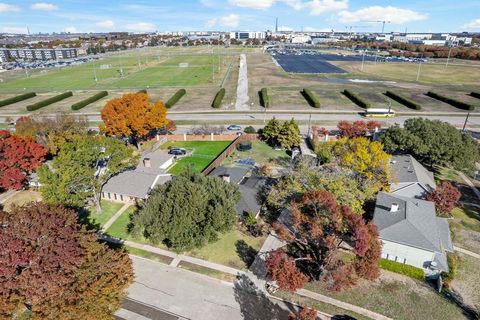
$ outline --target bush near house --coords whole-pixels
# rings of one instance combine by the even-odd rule
[[[244,132],[248,134],[255,134],[257,132],[255,128],[252,126],[247,126],[246,128],[245,126]]]
[[[186,94],[186,90],[184,89],[179,89],[167,102],[165,105],[167,108],[171,108],[173,106]]]
[[[269,98],[267,88],[262,88],[260,91],[260,103],[264,108],[268,108],[269,106]]]
[[[38,102],[33,104],[29,105],[26,107],[27,111],[34,111],[57,102],[65,99],[69,97],[73,96],[73,93],[70,91],[63,93],[47,99]]]
[[[371,107],[371,104],[367,101],[362,98],[355,93],[347,89],[346,88],[343,92],[343,94],[347,97],[353,102],[359,106],[363,108],[367,108]]]
[[[409,108],[416,110],[421,110],[421,105],[415,102],[396,93],[387,90],[385,94],[385,95],[394,100],[408,107]]]
[[[71,109],[74,110],[79,110],[92,103],[95,102],[108,95],[108,92],[106,91],[102,91],[90,97],[76,103],[71,106]]]
[[[212,103],[212,107],[214,108],[218,108],[222,105],[221,104],[226,92],[225,88],[221,88],[217,93]]]
[[[471,111],[475,110],[475,106],[452,98],[447,97],[431,91],[428,91],[426,95],[430,97],[449,104],[460,109]]]
[[[424,273],[422,269],[416,267],[385,259],[381,259],[379,264],[382,269],[401,274],[420,280],[424,280]]]
[[[0,101],[0,107],[1,107],[12,104],[18,102],[35,97],[36,95],[36,93],[32,92],[23,94],[13,97],[5,99]]]
[[[458,272],[458,265],[459,257],[454,253],[447,253],[447,260],[449,268],[449,272],[441,274],[444,282],[443,283],[444,287],[449,288],[451,281],[457,276]]]
[[[480,99],[480,92],[471,92],[471,94],[469,94],[473,97],[478,98]]]
[[[304,88],[302,92],[302,94],[306,100],[309,104],[311,106],[315,108],[320,108],[320,102],[317,97],[315,93],[309,89],[308,88]]]

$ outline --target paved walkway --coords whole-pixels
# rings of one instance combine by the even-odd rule
[[[250,110],[248,103],[249,99],[248,92],[248,79],[247,62],[245,54],[241,54],[240,57],[239,74],[238,79],[237,90],[237,94],[235,107],[236,111],[246,111]]]
[[[454,245],[454,250],[461,253],[468,255],[475,258],[480,259],[480,254],[478,254],[474,252],[468,250],[455,246]]]
[[[459,175],[472,190],[475,194],[480,201],[480,192],[473,183],[463,172],[457,171]]]
[[[0,204],[2,204],[19,192],[18,190],[9,190],[5,192],[1,194],[0,195]]]
[[[126,211],[130,206],[129,204],[125,204],[105,223],[101,230],[102,232],[106,232],[115,221],[120,217],[122,213]]]

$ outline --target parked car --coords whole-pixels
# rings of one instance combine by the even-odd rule
[[[172,155],[186,155],[186,150],[182,148],[171,148],[168,153]]]
[[[227,130],[234,131],[238,131],[242,130],[242,127],[238,125],[229,125],[227,128]]]

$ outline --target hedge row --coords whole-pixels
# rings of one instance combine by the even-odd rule
[[[65,99],[72,96],[74,94],[70,91],[69,91],[44,100],[38,102],[33,104],[29,105],[26,107],[27,111],[34,111],[54,103]]]
[[[221,105],[223,99],[225,95],[226,91],[224,88],[221,88],[217,93],[212,103],[212,107],[215,108],[219,108]]]
[[[1,107],[12,104],[18,102],[35,97],[36,95],[36,93],[32,92],[23,94],[13,97],[5,99],[0,101],[0,107]]]
[[[136,93],[142,93],[147,94],[148,93],[146,89],[141,89],[143,90],[140,90]]]
[[[471,95],[473,97],[480,99],[480,92],[471,92],[470,96]]]
[[[95,102],[108,95],[108,92],[106,91],[102,91],[90,97],[76,103],[71,106],[71,109],[74,110],[79,110],[92,103]]]
[[[269,106],[269,98],[267,88],[262,88],[260,92],[260,101],[261,105],[265,108],[268,108]]]
[[[417,103],[398,94],[391,91],[386,91],[385,95],[398,102],[412,109],[419,110],[421,109],[421,105],[420,105]]]
[[[308,88],[304,88],[302,92],[303,95],[307,101],[311,106],[316,108],[320,108],[320,102],[317,97],[316,94],[309,89]]]
[[[167,101],[166,106],[167,108],[171,108],[173,106],[186,94],[186,90],[184,89],[180,89]]]
[[[349,98],[352,101],[359,106],[364,108],[368,108],[372,105],[371,104],[362,98],[360,97],[355,93],[347,89],[346,88],[343,92],[343,94]]]
[[[423,280],[424,278],[424,271],[420,268],[415,267],[410,265],[404,264],[397,262],[385,259],[381,259],[379,264],[380,268],[411,277],[419,280]]]
[[[438,100],[442,101],[456,107],[465,110],[472,111],[476,108],[473,105],[460,101],[441,95],[434,92],[428,91],[427,96],[431,97]]]

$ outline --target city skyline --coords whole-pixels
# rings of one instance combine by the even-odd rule
[[[103,32],[118,31],[141,32],[164,31],[190,31],[275,30],[275,18],[279,20],[278,25],[279,31],[328,31],[333,30],[340,32],[350,30],[361,32],[381,32],[383,23],[378,21],[390,21],[385,24],[385,32],[460,32],[465,31],[480,32],[480,1],[464,1],[460,4],[450,1],[445,1],[440,5],[435,1],[423,1],[420,5],[414,1],[389,1],[387,5],[379,1],[314,0],[186,0],[180,4],[169,1],[124,1],[112,3],[88,1],[41,2],[23,1],[0,1],[0,32],[6,33],[85,32]]]

